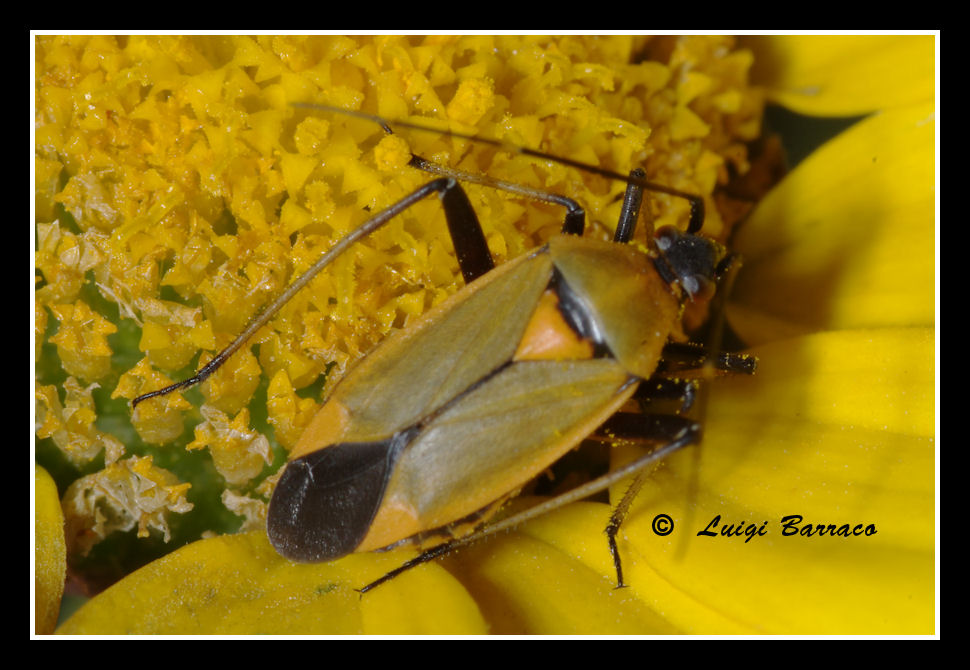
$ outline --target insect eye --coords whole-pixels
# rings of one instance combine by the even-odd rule
[[[691,298],[693,300],[701,299],[702,300],[712,297],[715,292],[715,283],[704,276],[697,275],[681,278],[681,285]]]

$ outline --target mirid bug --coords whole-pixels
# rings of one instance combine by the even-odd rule
[[[612,243],[584,238],[585,212],[566,197],[453,171],[413,155],[410,165],[439,176],[366,221],[336,244],[285,291],[226,348],[192,378],[135,399],[132,404],[201,382],[242,346],[280,307],[339,255],[415,203],[435,193],[440,197],[466,287],[378,346],[339,382],[295,446],[270,502],[266,529],[274,547],[285,557],[302,562],[330,561],[350,553],[382,549],[408,541],[438,545],[361,590],[369,589],[403,571],[469,541],[603,489],[700,437],[700,423],[678,414],[616,413],[637,393],[646,400],[673,397],[685,411],[693,400],[694,383],[656,373],[686,355],[697,367],[705,353],[667,344],[686,302],[712,295],[716,280],[737,264],[721,246],[697,234],[704,219],[701,198],[645,181],[641,170],[628,177],[566,160],[561,161],[628,182],[621,216]],[[658,443],[659,447],[633,463],[526,512],[475,532],[510,497],[592,433],[601,430]],[[461,181],[471,181],[566,207],[562,234],[530,253],[496,267]],[[689,199],[693,213],[686,233],[670,227],[657,230],[649,255],[631,246],[644,189]],[[615,536],[643,480],[639,476],[615,509],[606,532],[621,587],[624,583]],[[751,372],[755,362],[741,356],[719,358],[721,368]],[[388,123],[376,117],[330,109],[375,121],[391,132]]]

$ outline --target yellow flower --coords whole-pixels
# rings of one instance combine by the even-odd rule
[[[46,243],[38,252],[39,303],[100,300],[116,304],[122,316],[110,351],[132,351],[94,397],[102,418],[124,436],[130,463],[144,463],[171,494],[140,529],[162,529],[178,550],[158,543],[159,558],[95,597],[58,629],[62,633],[508,633],[513,634],[932,633],[934,560],[932,226],[932,38],[890,40],[754,40],[748,51],[725,39],[448,38],[43,38],[38,42],[36,211]],[[340,259],[255,336],[277,445],[273,466],[258,472],[267,451],[236,448],[204,426],[258,443],[267,423],[246,410],[252,377],[203,389],[210,403],[231,395],[231,406],[205,412],[175,396],[145,402],[130,421],[107,396],[131,399],[164,377],[184,378],[183,358],[222,347],[258,309],[339,237],[428,178],[400,165],[410,149],[357,121],[293,109],[290,102],[314,100],[402,120],[414,114],[450,127],[625,171],[644,163],[653,180],[708,196],[730,171],[749,168],[744,148],[760,126],[760,96],[747,82],[752,53],[779,67],[761,80],[775,99],[816,113],[859,114],[879,111],[804,161],[756,210],[736,241],[746,260],[728,317],[762,361],[756,377],[715,381],[707,405],[704,449],[684,451],[660,465],[637,500],[619,538],[629,588],[618,590],[603,531],[611,508],[603,503],[579,503],[410,571],[360,598],[355,591],[415,554],[410,550],[354,555],[324,565],[293,565],[275,554],[261,529],[232,535],[225,509],[235,512],[235,528],[258,526],[275,470],[319,399],[350,364],[388,334],[462,286],[436,202],[422,203]],[[588,208],[592,235],[608,236],[622,185],[605,185],[560,166],[430,133],[401,134],[416,154],[456,167],[575,196]],[[557,232],[563,212],[469,185],[489,246],[499,262],[518,256]],[[795,514],[807,524],[863,525],[862,537],[782,537],[782,517]],[[696,536],[720,514],[719,526],[767,523],[769,535],[751,538]],[[649,199],[656,225],[685,223],[687,203],[663,196]],[[726,237],[734,218],[709,200],[706,233]],[[39,366],[45,407],[60,407],[55,388],[64,374],[44,366]],[[110,529],[94,499],[75,524]],[[853,77],[872,83],[885,66],[893,69],[892,90],[854,85]],[[650,527],[660,512],[672,516],[676,531],[661,538]],[[177,437],[179,412],[202,438]],[[38,461],[59,456],[39,442]],[[196,543],[200,525],[217,535]],[[88,269],[98,281],[79,289]],[[631,66],[631,54],[652,58]],[[68,228],[50,227],[53,214]]]
[[[808,157],[761,202],[736,239],[746,263],[733,296],[731,323],[760,359],[757,377],[715,383],[710,399],[699,471],[690,453],[675,454],[654,479],[659,490],[642,495],[627,532],[635,551],[636,592],[680,631],[705,633],[932,634],[935,630],[935,461],[934,162],[933,37],[895,39],[807,38],[751,41],[759,59],[788,68],[766,82],[775,99],[812,114],[871,114]],[[659,544],[646,526],[661,511],[691,524],[687,535]],[[757,532],[767,522],[766,536],[724,537],[724,530]],[[710,525],[715,537],[694,535]],[[671,501],[691,502],[687,510]]]

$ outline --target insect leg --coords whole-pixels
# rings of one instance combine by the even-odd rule
[[[450,552],[460,544],[465,544],[465,542],[454,541],[444,543],[433,548],[423,552],[416,557],[407,561],[395,569],[390,571],[380,578],[372,582],[357,590],[359,593],[363,594],[387,582],[410,569],[431,561]]]
[[[753,374],[757,366],[757,358],[750,355],[731,352],[721,352],[713,356],[706,347],[693,343],[667,343],[664,348],[661,361],[657,368],[657,373],[670,374],[703,368],[708,363],[716,369],[724,372],[742,374]]]
[[[716,317],[710,319],[704,333],[698,333],[698,339],[706,344],[669,342],[665,346],[657,370],[658,374],[671,374],[691,370],[696,370],[709,366],[717,370],[733,374],[754,374],[758,363],[757,358],[751,355],[719,351],[726,335],[732,334],[724,316],[726,308],[726,302],[737,274],[742,264],[740,255],[731,252],[718,265],[715,274],[719,279],[720,287],[710,307],[710,313]],[[735,346],[743,346],[742,342],[735,337]]]
[[[656,402],[669,401],[679,401],[679,407],[674,410],[678,414],[686,412],[692,407],[696,397],[698,388],[698,381],[694,379],[671,379],[656,377],[642,382],[632,397],[639,402],[642,408]]]
[[[410,569],[444,555],[459,547],[467,545],[499,532],[508,530],[566,505],[589,497],[632,475],[639,473],[653,463],[663,459],[683,447],[698,442],[701,434],[700,424],[681,417],[662,415],[634,415],[638,418],[626,425],[621,422],[616,426],[620,432],[628,435],[635,431],[640,437],[647,435],[653,440],[664,439],[668,440],[656,449],[615,470],[524,511],[488,525],[474,533],[439,545],[424,552],[359,590],[363,594]],[[615,540],[611,539],[611,549],[618,572],[619,582],[622,586],[618,555],[615,551]],[[618,530],[622,517],[616,525]]]
[[[551,155],[521,147],[508,147],[502,143],[459,133],[450,132],[446,134],[501,147],[510,151],[554,161],[608,178],[626,182],[643,190],[648,190],[686,199],[690,205],[690,215],[687,233],[698,233],[702,227],[705,217],[705,206],[703,197],[644,180],[645,172],[635,177],[628,178],[609,170],[565,158]],[[455,171],[417,157],[413,157],[424,163],[416,166],[412,161],[412,166],[428,171],[506,190],[539,200],[567,206],[568,212],[562,233],[582,235],[585,214],[575,201],[559,195],[510,183]],[[430,130],[413,124],[401,123],[397,125],[424,130]]]
[[[461,271],[466,284],[494,269],[494,262],[488,249],[487,242],[476,214],[465,192],[454,179],[450,179],[451,186],[439,193],[445,213],[447,223]]]
[[[643,180],[645,176],[645,171],[639,167],[631,171],[631,180],[628,184],[625,194],[620,217],[615,231],[614,242],[621,243],[627,243],[632,239],[642,203],[643,191],[643,186],[638,182]]]
[[[219,368],[285,305],[294,295],[308,284],[317,274],[358,241],[382,227],[399,214],[417,202],[433,193],[437,193],[442,201],[449,227],[473,231],[459,233],[463,248],[458,252],[466,256],[462,269],[469,268],[469,273],[475,276],[491,269],[493,263],[473,209],[464,192],[455,180],[450,178],[440,178],[429,182],[373,216],[338,241],[302,275],[293,282],[270,304],[225,348],[191,378],[139,396],[132,401],[132,409],[145,400],[195,385],[205,380]],[[466,238],[474,238],[476,228],[482,243],[465,243]]]
[[[585,227],[585,211],[575,200],[559,194],[514,183],[452,169],[413,154],[408,165],[423,171],[461,181],[482,185],[517,194],[534,200],[551,203],[565,207],[567,211],[562,230],[563,234],[583,235]],[[323,105],[303,103],[292,103],[297,107],[320,110],[367,120],[377,124],[389,135],[394,133],[390,123],[380,117],[350,110]],[[394,122],[394,125],[425,131],[431,131],[493,145],[502,145],[496,142],[449,131],[439,131],[405,122]],[[514,148],[517,152],[542,158],[563,162],[559,159],[542,153]],[[575,167],[586,168],[583,164],[575,163]],[[639,179],[646,174],[641,171]]]
[[[660,442],[665,450],[674,443],[680,447],[699,442],[701,435],[701,425],[689,418],[673,415],[641,414],[620,413],[613,416],[604,425],[605,431],[615,437]],[[617,576],[617,588],[625,587],[621,561],[616,542],[616,536],[630,508],[650,473],[645,468],[638,471],[634,479],[614,509],[605,531]]]
[[[583,235],[585,227],[585,210],[574,200],[562,195],[488,177],[451,169],[415,155],[411,157],[410,166],[430,173],[450,177],[454,179],[486,186],[513,193],[534,200],[551,203],[565,207],[567,211],[562,230],[563,234]]]
[[[499,140],[448,130],[444,130],[402,120],[389,121],[378,116],[323,104],[291,102],[294,107],[328,112],[363,119],[377,124],[388,134],[393,133],[392,126],[460,138],[496,147],[510,153],[530,156],[576,168],[611,179],[633,183],[634,181],[645,190],[662,193],[687,200],[691,206],[687,233],[697,233],[701,228],[705,218],[705,206],[703,197],[659,184],[647,181],[641,177],[631,178],[601,167],[519,146]],[[415,166],[428,171],[462,180],[496,187],[540,200],[565,205],[569,211],[562,233],[582,235],[585,215],[577,204],[567,198],[506,182],[500,182],[451,170],[422,159],[417,159],[425,164]],[[439,169],[426,169],[430,167]]]

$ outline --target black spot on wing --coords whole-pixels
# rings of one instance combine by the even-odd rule
[[[324,562],[352,553],[364,538],[381,503],[392,466],[403,438],[399,434],[383,441],[336,444],[306,455],[289,463],[278,483],[269,506],[267,528],[271,543],[282,556],[298,562]]]

